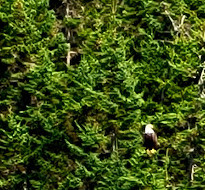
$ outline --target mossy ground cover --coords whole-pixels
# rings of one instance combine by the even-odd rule
[[[204,145],[205,137],[205,130],[203,89],[204,37],[205,1],[178,1],[136,0],[120,1],[116,0],[90,1],[56,1],[41,0],[37,1],[29,0],[0,0],[0,127],[0,189],[7,189],[97,189],[129,190],[134,189],[205,189]],[[144,126],[152,122],[158,135],[159,148],[153,156],[148,155],[143,144],[143,136]],[[198,166],[195,170],[193,182],[189,180],[190,167],[193,163]],[[75,50],[74,57],[70,56]]]

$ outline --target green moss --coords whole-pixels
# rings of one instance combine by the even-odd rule
[[[0,0],[1,4],[0,9],[0,43],[1,47],[0,54],[0,90],[1,94],[0,99],[0,189],[21,189],[26,186],[30,189],[103,189],[123,190],[140,189],[187,189],[191,188],[204,189],[205,184],[204,169],[204,101],[200,96],[201,92],[198,83],[201,74],[204,58],[204,32],[203,3],[196,1],[179,1],[171,0],[162,2],[152,0],[141,1],[137,0],[123,1],[79,1],[75,8],[76,15],[59,22],[55,17],[59,9],[55,6],[56,13],[49,9],[49,1],[15,0],[9,2]],[[143,136],[144,126],[148,123],[152,123],[158,135],[159,148],[155,154],[149,156],[143,146]],[[189,181],[189,172],[191,163],[195,163],[199,166],[195,171],[193,183]],[[66,35],[70,31],[70,39],[66,40],[60,30],[65,27]],[[65,60],[74,52],[78,53],[70,60],[70,65]]]

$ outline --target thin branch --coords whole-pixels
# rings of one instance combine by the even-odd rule
[[[66,65],[69,66],[70,66],[70,61],[72,57],[76,55],[79,54],[77,52],[73,51],[68,51],[67,56],[67,60]],[[73,55],[73,56],[72,56],[72,55]]]
[[[165,9],[165,13],[169,18],[173,26],[174,30],[174,31],[178,31],[179,29],[177,25],[176,26],[176,21],[174,21],[170,15],[170,13],[166,10]]]
[[[200,90],[199,94],[200,92],[200,97],[203,98],[205,98],[204,87],[204,81],[205,75],[204,77],[205,69],[205,68],[204,65],[199,79],[198,83]]]

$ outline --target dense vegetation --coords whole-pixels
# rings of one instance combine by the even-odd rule
[[[113,0],[76,0],[70,1],[56,0],[0,0],[0,137],[0,189],[10,190],[15,189],[77,189],[81,190],[104,189],[122,190],[141,189],[205,189],[205,123],[203,78],[205,54],[204,48],[205,40],[205,0],[167,0],[163,1],[153,0],[129,0],[125,1]],[[143,144],[143,136],[144,126],[149,123],[153,123],[158,136],[159,148],[153,156],[148,155]],[[190,181],[191,167],[194,163],[198,166],[193,174],[194,180]]]

